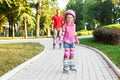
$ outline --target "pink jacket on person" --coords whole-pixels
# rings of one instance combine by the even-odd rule
[[[65,23],[67,24],[64,24],[65,29],[65,33],[63,38],[63,42],[69,43],[73,43],[76,42],[75,36],[76,34],[75,33],[76,29],[76,25],[74,23],[72,24]]]

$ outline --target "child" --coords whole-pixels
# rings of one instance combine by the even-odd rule
[[[74,61],[74,57],[75,51],[74,53],[75,43],[79,44],[79,42],[77,36],[75,34],[76,29],[76,25],[74,23],[76,16],[74,11],[72,10],[67,10],[65,13],[65,22],[63,26],[63,31],[61,36],[58,40],[58,41],[60,44],[63,40],[64,51],[63,70],[64,72],[77,71]]]

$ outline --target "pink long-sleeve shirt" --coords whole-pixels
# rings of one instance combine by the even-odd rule
[[[76,25],[75,24],[71,24],[65,23],[67,24],[64,24],[65,29],[65,33],[63,39],[64,42],[69,43],[74,43],[75,41],[75,37]]]

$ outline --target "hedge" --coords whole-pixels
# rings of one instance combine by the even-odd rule
[[[98,42],[102,42],[108,44],[114,44],[112,45],[116,44],[119,44],[120,42],[120,29],[118,28],[98,28],[94,30],[93,35],[95,41]]]

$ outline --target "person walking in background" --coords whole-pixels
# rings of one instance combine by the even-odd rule
[[[64,72],[77,71],[74,60],[74,56],[75,54],[74,50],[75,46],[75,42],[77,44],[79,44],[79,41],[75,33],[76,31],[76,25],[74,23],[76,16],[74,11],[72,10],[67,10],[65,13],[65,22],[63,26],[63,28],[62,35],[58,38],[58,42],[61,43],[63,42],[64,52],[63,66],[63,70]]]
[[[53,38],[53,49],[55,49],[56,43],[57,36],[58,37],[61,35],[62,31],[62,26],[64,22],[64,18],[62,17],[60,13],[61,13],[59,8],[58,10],[57,8],[56,13],[52,18],[52,24]],[[59,47],[60,49],[62,44],[60,43],[59,43]]]

